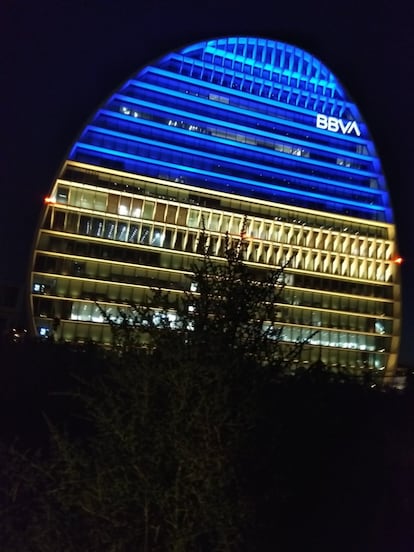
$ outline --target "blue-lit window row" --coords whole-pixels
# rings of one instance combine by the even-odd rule
[[[153,111],[163,111],[168,114],[180,117],[192,117],[196,120],[204,121],[208,123],[229,126],[229,122],[226,118],[214,116],[220,113],[220,107],[215,104],[219,101],[216,95],[211,95],[209,110],[212,116],[206,116],[206,112],[199,104],[191,105],[191,95],[184,95],[183,109],[177,109],[177,104],[171,97],[163,98],[157,103],[153,101],[157,93],[144,90],[141,97],[137,99],[133,97],[120,94],[115,94],[106,108],[113,106],[129,105],[133,110],[133,105]],[[317,134],[311,142],[309,138],[309,128],[305,134],[286,132],[279,134],[279,127],[273,127],[268,131],[260,126],[260,122],[255,120],[251,126],[244,126],[240,124],[240,120],[236,117],[232,123],[232,128],[261,136],[265,135],[272,139],[282,140],[293,144],[341,155],[346,155],[362,160],[373,159],[369,155],[366,143],[352,145],[341,140],[338,147],[334,142],[333,134],[321,136]]]
[[[304,176],[315,181],[328,180],[336,181],[337,185],[361,191],[365,189],[378,187],[375,173],[368,173],[368,179],[363,171],[351,170],[346,160],[337,158],[337,163],[334,167],[330,165],[309,159],[309,153],[305,150],[285,146],[238,134],[201,125],[181,120],[167,119],[155,116],[151,114],[134,111],[128,121],[108,112],[101,112],[95,121],[97,126],[117,132],[121,132],[128,136],[155,140],[161,143],[165,142],[170,146],[175,143],[179,147],[184,146],[196,152],[219,153],[229,158],[234,162],[238,160],[241,164],[252,162],[262,163],[263,170],[270,166],[272,170],[291,175]],[[131,110],[122,105],[121,112],[131,114]],[[375,194],[370,194],[370,200],[375,201]]]
[[[317,143],[324,144],[350,151],[357,151],[357,146],[366,143],[363,139],[348,135],[334,133],[316,128],[316,114],[311,126],[293,122],[285,116],[278,118],[237,107],[226,103],[213,101],[197,94],[196,89],[191,94],[192,88],[184,79],[182,82],[177,82],[172,88],[170,80],[170,88],[160,86],[158,81],[153,82],[131,81],[137,89],[133,92],[130,88],[125,91],[128,95],[172,107],[181,108],[185,111],[191,109],[191,113],[210,116],[227,123],[242,124],[273,133],[277,131],[296,138],[308,138]]]
[[[235,131],[240,130],[240,134],[253,135],[259,137],[260,141],[270,136],[273,144],[278,144],[287,142],[298,147],[303,146],[306,150],[311,148],[317,140],[313,140],[312,136],[301,135],[290,132],[283,132],[282,128],[276,127],[268,128],[268,126],[255,121],[251,121],[248,117],[238,119],[234,116],[231,120],[224,121],[217,117],[217,112],[211,112],[209,117],[203,118],[197,114],[183,110],[178,110],[171,106],[171,113],[168,119],[182,121],[188,120],[189,125],[198,126],[202,126],[203,119],[212,122],[215,128],[228,130],[230,129]],[[338,157],[347,159],[349,155],[349,149],[341,148],[336,150],[338,153],[335,158],[335,162]],[[144,110],[143,113],[147,112],[148,116],[144,117],[149,121],[151,111]],[[121,110],[124,105],[117,101],[117,106]],[[173,102],[171,98],[171,104],[176,106],[181,102]],[[321,143],[321,152],[325,148],[326,144]],[[178,117],[173,116],[174,108],[177,113]],[[355,151],[356,148],[352,145],[351,150]],[[376,175],[371,169],[370,174]],[[300,158],[295,160],[300,163]],[[243,124],[236,124],[237,121]],[[161,98],[158,102],[162,103]],[[185,107],[189,108],[188,103]]]
[[[381,205],[381,193],[375,190],[371,193],[367,193],[355,187],[346,188],[346,184],[339,185],[326,179],[319,178],[315,175],[308,175],[273,167],[271,158],[268,166],[243,159],[239,160],[232,156],[232,149],[228,151],[229,157],[215,154],[211,149],[207,152],[199,150],[195,147],[185,148],[178,143],[174,144],[168,134],[161,135],[159,140],[153,140],[150,132],[144,137],[123,135],[96,127],[91,126],[82,138],[85,142],[118,151],[129,153],[133,155],[159,159],[168,163],[172,162],[184,166],[196,166],[201,169],[218,174],[226,174],[263,182],[284,186],[294,187],[295,190],[316,191],[327,196],[335,196],[341,199],[348,199],[369,204]],[[218,151],[225,154],[226,147],[220,147]],[[253,155],[249,158],[254,159]]]
[[[287,111],[291,119],[299,122],[305,120],[298,118],[301,114],[310,115],[316,111],[343,119],[346,107],[344,100],[323,96],[312,91],[307,90],[304,81],[299,82],[299,87],[272,81],[273,72],[269,70],[264,73],[263,78],[244,72],[240,62],[236,63],[233,72],[226,68],[218,68],[210,64],[203,63],[196,60],[176,56],[169,60],[168,67],[162,66],[173,73],[178,73],[185,76],[188,83],[196,87],[201,85],[205,88],[214,88],[218,85],[225,87],[222,92],[231,98],[231,104],[265,113],[276,115]],[[249,98],[246,94],[253,94],[255,99]],[[147,72],[144,79],[147,80]]]
[[[187,153],[187,158],[181,157],[180,164],[188,163],[221,173],[226,171],[225,166],[233,174],[253,178],[257,173],[268,181],[288,180],[298,188],[312,188],[320,190],[325,188],[327,193],[370,203],[378,204],[381,200],[379,191],[368,193],[363,189],[369,187],[369,182],[362,181],[358,176],[354,176],[355,185],[348,184],[342,181],[338,182],[335,172],[327,173],[314,168],[303,168],[297,163],[292,163],[289,158],[284,161],[262,153],[256,149],[247,150],[235,149],[234,145],[214,144],[203,142],[197,139],[197,135],[184,138],[171,132],[172,126],[169,131],[157,129],[150,129],[143,133],[124,134],[114,130],[116,125],[104,125],[100,127],[89,127],[89,131],[81,138],[86,142],[133,153],[140,156],[145,149],[149,158],[154,156],[167,161],[171,158],[171,149],[175,157],[177,152]],[[107,136],[116,136],[117,142],[105,140]],[[249,155],[243,157],[239,154],[246,150]],[[126,125],[122,125],[122,130],[127,130]],[[149,151],[147,147],[154,148],[153,152]],[[274,161],[278,161],[277,167]]]
[[[257,145],[264,148],[271,149],[277,152],[284,152],[303,157],[302,161],[296,157],[296,162],[300,162],[319,165],[321,160],[327,166],[334,165],[336,170],[364,175],[375,178],[377,174],[373,169],[372,159],[360,153],[356,154],[326,146],[319,146],[308,141],[301,140],[240,125],[234,123],[230,128],[227,123],[200,115],[195,116],[184,111],[143,101],[136,104],[122,96],[122,99],[114,99],[110,106],[114,112],[113,117],[124,118],[128,117],[137,124],[144,124],[140,119],[155,121],[172,126],[183,128],[194,131],[217,136],[226,135],[227,140],[247,143],[251,146]],[[357,149],[367,153],[365,146],[358,146]],[[99,113],[109,114],[109,110],[103,110]]]
[[[277,152],[296,156],[296,163],[298,155],[302,157],[304,163],[314,165],[323,166],[347,173],[363,175],[376,178],[379,174],[374,171],[372,159],[362,155],[350,156],[348,152],[342,152],[325,147],[319,149],[312,144],[301,141],[296,141],[273,134],[260,132],[237,125],[230,128],[219,121],[215,122],[211,119],[204,117],[191,118],[188,114],[174,110],[174,114],[156,107],[150,107],[146,101],[139,106],[126,101],[115,100],[111,105],[113,111],[101,110],[95,121],[99,121],[101,116],[108,115],[133,122],[137,125],[145,124],[145,120],[157,122],[162,124],[213,136],[220,136],[230,141],[241,143],[257,146]]]
[[[279,187],[265,182],[243,179],[237,176],[224,174],[220,175],[201,169],[144,157],[135,156],[129,153],[116,151],[107,148],[79,143],[73,153],[74,159],[81,162],[104,166],[116,170],[123,170],[128,172],[190,184],[229,193],[240,192],[244,193],[251,197],[273,200],[279,202],[285,202],[291,205],[320,210],[326,210],[329,204],[329,211],[334,213],[380,221],[384,220],[384,209],[374,205],[366,205],[350,200],[335,201],[336,197],[325,197],[321,194],[308,190],[303,192],[286,187]]]

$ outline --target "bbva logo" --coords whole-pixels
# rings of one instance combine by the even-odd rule
[[[344,122],[343,120],[333,117],[329,117],[322,114],[317,114],[316,123],[316,127],[322,129],[337,133],[337,132],[341,132],[343,134],[350,134],[353,132],[359,137],[361,134],[360,130],[356,121],[348,121]]]

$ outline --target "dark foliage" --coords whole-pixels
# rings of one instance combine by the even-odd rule
[[[91,344],[77,346],[49,341],[3,345],[1,379],[1,512],[0,541],[2,549],[19,552],[78,551],[122,552],[131,551],[292,551],[313,550],[358,551],[411,551],[414,536],[411,522],[414,512],[414,444],[413,403],[410,387],[405,395],[373,388],[333,373],[318,363],[312,370],[291,372],[290,366],[300,353],[300,345],[288,350],[279,339],[278,303],[283,300],[283,271],[262,276],[249,272],[242,262],[242,243],[228,249],[227,263],[213,265],[207,255],[194,272],[195,290],[185,295],[172,322],[169,297],[156,291],[148,308],[131,308],[114,327],[114,347],[109,352]]]

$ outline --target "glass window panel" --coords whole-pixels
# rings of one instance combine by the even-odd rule
[[[181,226],[185,226],[186,224],[188,208],[180,207],[178,214],[178,217],[177,224]]]
[[[57,189],[56,200],[58,203],[67,204],[68,202],[69,192],[69,188],[65,186],[59,185]]]
[[[144,207],[142,216],[143,218],[152,220],[154,216],[154,211],[155,203],[146,200],[144,204]]]
[[[122,196],[119,199],[118,210],[118,214],[121,216],[129,216],[130,212],[131,198]]]
[[[80,203],[80,207],[86,209],[93,209],[94,203],[94,193],[90,191],[83,190],[81,194]]]
[[[99,219],[95,218],[93,219],[92,220],[92,235],[98,237],[103,237],[104,223],[103,219]]]
[[[97,322],[100,323],[104,322],[104,317],[102,313],[100,308],[96,305],[93,305],[91,309],[91,319],[93,322]]]
[[[155,227],[153,231],[151,241],[151,245],[156,246],[162,246],[163,238],[162,229],[158,227]]]
[[[172,238],[172,231],[170,230],[166,230],[165,235],[164,242],[163,246],[165,247],[163,248],[171,248]]]
[[[81,190],[78,188],[72,188],[70,194],[70,204],[77,207],[80,207],[81,203]]]
[[[80,219],[79,232],[82,234],[86,235],[90,235],[92,230],[92,221],[91,217],[83,216],[81,216]]]
[[[72,307],[71,314],[70,318],[73,320],[78,320],[79,314],[79,310],[80,304],[77,302],[73,302]]]
[[[106,220],[104,226],[104,237],[108,239],[114,239],[115,237],[115,233],[116,225],[115,221],[111,220]]]
[[[127,230],[128,226],[126,223],[122,222],[118,222],[117,233],[117,237],[116,239],[120,241],[126,241],[127,237]]]
[[[140,243],[148,245],[149,244],[150,234],[150,227],[143,224],[140,239]]]
[[[108,194],[96,192],[95,194],[94,205],[94,209],[98,211],[105,211],[107,206],[107,200]]]
[[[65,219],[65,213],[60,211],[56,211],[54,212],[53,221],[53,229],[60,231],[64,231]]]
[[[140,218],[142,213],[142,200],[137,198],[133,198],[132,201],[132,205],[131,216],[135,218]]]
[[[199,221],[200,211],[195,209],[190,209],[189,211],[188,222],[188,226],[191,227],[199,227]]]
[[[177,210],[177,206],[175,205],[168,205],[167,211],[166,222],[172,224],[174,224],[176,219]]]
[[[69,232],[76,233],[78,230],[78,222],[79,216],[75,213],[67,213],[66,220],[66,231]]]
[[[110,213],[117,213],[118,211],[119,196],[118,196],[114,194],[109,194],[108,197],[108,203],[107,208],[106,210]]]
[[[347,334],[343,333],[339,333],[339,345],[342,347],[347,348],[348,346],[348,338]]]
[[[155,215],[154,218],[156,221],[163,222],[164,220],[166,208],[166,205],[162,203],[157,203],[155,211]]]
[[[140,227],[141,226],[137,225],[131,224],[129,228],[128,238],[128,242],[133,243],[137,243],[138,235]]]

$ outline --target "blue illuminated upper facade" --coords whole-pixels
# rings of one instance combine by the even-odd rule
[[[224,192],[244,195],[310,209],[376,221],[392,222],[392,212],[384,176],[372,140],[357,108],[335,76],[316,58],[299,48],[272,40],[246,37],[232,37],[204,41],[169,54],[138,72],[111,96],[86,126],[70,152],[70,160]]]

